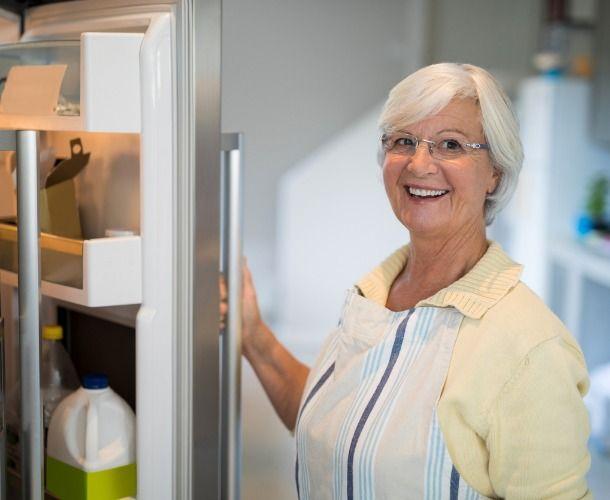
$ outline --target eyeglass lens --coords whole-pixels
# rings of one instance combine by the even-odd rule
[[[395,134],[382,137],[382,145],[386,153],[390,153],[405,156],[410,156],[414,155],[418,146],[426,146],[433,157],[440,159],[456,158],[467,152],[464,147],[457,139],[445,139],[438,141],[424,141],[412,135],[411,134]]]

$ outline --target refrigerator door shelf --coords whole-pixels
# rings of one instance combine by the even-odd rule
[[[81,34],[80,41],[27,42],[0,46],[0,78],[8,78],[2,92],[0,115],[0,129],[25,129],[47,131],[77,131],[131,133],[140,133],[140,50],[144,35],[139,33],[94,33],[86,32]],[[60,82],[58,92],[48,92],[58,77]],[[9,74],[11,68],[25,66],[19,74]],[[43,89],[47,94],[48,103],[41,103],[40,97]],[[65,66],[65,74],[59,75],[52,69]],[[31,74],[31,81],[27,81],[28,69]],[[18,78],[25,81],[11,81]]]
[[[140,303],[142,295],[141,262],[141,236],[132,236],[83,240],[75,240],[42,233],[40,238],[41,258],[41,294],[70,303],[91,307],[114,306]],[[0,223],[0,283],[17,286],[17,231],[15,226]]]

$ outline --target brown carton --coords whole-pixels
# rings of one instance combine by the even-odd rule
[[[87,165],[91,153],[83,153],[81,140],[77,138],[70,141],[71,149],[71,157],[62,161],[50,171],[45,180],[44,185],[40,192],[39,201],[39,211],[40,231],[69,238],[82,239],[82,233],[78,208],[76,201],[74,177]]]
[[[12,167],[9,154],[5,154],[3,164],[0,164],[0,220],[14,220],[16,215],[16,201],[15,190]]]
[[[80,138],[76,138],[70,141],[71,151],[71,157],[60,161],[49,173],[44,180],[39,193],[39,223],[41,232],[76,239],[82,239],[82,233],[78,208],[76,200],[74,179],[87,164],[91,153],[84,153]],[[14,177],[7,168],[5,172],[0,172],[0,194],[3,198],[0,202],[0,219],[7,220],[16,220],[16,210]],[[11,185],[10,189],[6,187],[7,182]]]

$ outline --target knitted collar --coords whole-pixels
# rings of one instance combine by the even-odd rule
[[[432,296],[418,302],[416,306],[454,307],[466,316],[479,320],[485,313],[511,290],[519,281],[522,270],[522,266],[511,260],[497,243],[491,241],[488,249],[484,255],[467,274],[447,287],[440,290]],[[392,283],[405,266],[408,258],[408,244],[397,250],[358,282],[357,286],[366,298],[385,306]]]

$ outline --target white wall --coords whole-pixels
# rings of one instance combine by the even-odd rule
[[[245,191],[245,249],[259,285],[259,298],[268,318],[272,318],[275,308],[273,302],[276,267],[276,249],[277,182],[281,175],[384,98],[388,91],[412,66],[419,42],[417,17],[407,13],[406,5],[420,4],[423,0],[311,0],[307,1],[291,0],[223,0],[223,131],[245,131],[246,166]]]
[[[354,190],[363,191],[365,183],[379,190],[373,145],[377,134],[372,114],[361,124],[360,120],[383,100],[392,86],[420,63],[418,56],[421,52],[423,23],[418,22],[424,10],[425,0],[335,0],[331,1],[263,0],[252,2],[242,0],[223,0],[223,131],[245,131],[246,165],[245,192],[245,250],[253,271],[265,319],[275,325],[274,316],[282,307],[277,289],[278,256],[276,252],[278,216],[285,209],[278,201],[278,181],[284,173],[321,148],[331,151],[358,122],[357,141],[347,138],[347,146],[355,155],[342,155],[345,166],[352,162],[359,172],[367,175],[354,185]],[[243,378],[243,499],[295,499],[294,471],[294,442],[277,417],[250,368],[245,366]],[[336,192],[343,188],[340,174],[335,173],[327,187]],[[315,339],[310,349],[296,349],[306,360],[310,360],[318,346]],[[345,267],[346,282],[334,297],[341,301],[342,288],[354,281],[353,272]],[[336,308],[329,304],[327,318],[336,315]],[[321,321],[319,339],[329,326]],[[349,178],[354,174],[344,168],[341,172]],[[292,340],[300,336],[293,330]],[[374,259],[361,266],[364,270]]]
[[[316,350],[323,339],[336,324],[346,289],[395,249],[408,241],[408,232],[395,218],[386,196],[376,158],[378,138],[377,121],[381,106],[376,106],[358,121],[300,163],[283,176],[279,191],[278,261],[280,282],[278,288],[278,330],[282,339],[298,348],[300,354],[307,357],[311,348]]]
[[[516,92],[519,81],[524,77],[533,73],[532,58],[538,46],[544,4],[543,0],[458,0],[434,0],[430,2],[428,53],[426,59],[430,62],[450,61],[476,64],[492,71],[513,96]]]
[[[491,69],[512,93],[520,78],[531,72],[531,58],[537,47],[542,1],[518,0],[507,2],[500,0],[339,0],[328,1],[268,0],[223,0],[223,130],[246,133],[245,249],[258,282],[261,306],[270,320],[276,313],[276,254],[277,186],[281,175],[298,163],[385,98],[388,90],[404,76],[425,63],[446,60],[471,62]]]

